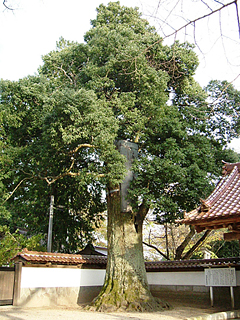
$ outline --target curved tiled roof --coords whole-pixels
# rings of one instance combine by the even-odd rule
[[[228,164],[230,163],[225,163],[223,170],[223,176],[212,193],[206,200],[201,200],[202,204],[196,209],[186,214],[184,219],[180,222],[187,224],[198,225],[204,228],[204,226],[221,227],[226,227],[231,224],[240,224],[240,163]]]
[[[182,260],[178,261],[174,260],[167,261],[163,261],[145,262],[146,269],[148,272],[165,271],[184,271],[189,270],[194,271],[198,270],[198,271],[206,269],[204,268],[215,267],[235,267],[236,269],[240,269],[240,257],[235,257],[237,258],[231,258],[209,259],[202,259]]]
[[[96,256],[98,255],[83,255],[75,254],[55,253],[43,252],[29,251],[25,248],[24,250],[16,255],[12,260],[16,261],[18,260],[22,261],[26,263],[37,264],[46,264],[48,263],[58,265],[76,265],[89,264],[106,265],[107,257],[102,255]]]
[[[32,266],[36,265],[49,266],[49,265],[56,266],[67,266],[65,265],[74,266],[85,266],[85,268],[90,268],[92,267],[101,269],[106,268],[107,260],[107,256],[85,255],[85,256],[73,254],[54,253],[42,252],[29,251],[25,249],[16,255],[13,259],[15,262],[22,261],[24,264]],[[221,267],[232,266],[240,270],[240,257],[235,257],[237,258],[207,259],[192,260],[172,261],[153,261],[145,262],[146,270],[149,272],[167,271],[202,270],[208,267]]]

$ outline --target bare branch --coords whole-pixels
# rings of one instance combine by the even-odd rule
[[[25,178],[21,180],[11,193],[4,201],[1,205],[2,205],[8,201],[12,196],[15,192],[25,180],[31,179],[35,178],[33,176],[29,178]]]
[[[172,33],[164,37],[167,38],[171,36],[185,28],[190,25],[194,24],[199,21],[204,19],[216,13],[221,11],[223,9],[234,4],[237,5],[237,0],[235,0],[231,2],[226,4],[223,4],[220,8],[213,10],[209,13],[199,17],[195,19],[190,21]]]
[[[154,249],[161,255],[165,258],[165,259],[170,260],[168,257],[155,246],[147,243],[143,241],[142,243],[145,245]]]
[[[216,2],[222,5],[225,5],[223,3],[217,0],[213,0]]]
[[[201,0],[202,3],[206,6],[207,6],[208,9],[212,11],[213,11],[210,7],[205,1]],[[222,5],[223,5],[223,4],[222,3]]]
[[[238,11],[237,0],[235,0],[226,4],[222,4],[221,2],[217,1],[216,2],[222,5],[218,8],[214,10],[210,9],[212,11],[208,13],[197,18],[193,20],[188,21],[187,23],[183,25],[179,28],[174,30],[173,32],[168,34],[169,35],[164,35],[164,37],[158,40],[151,45],[147,48],[141,52],[134,58],[136,59],[153,47],[163,41],[163,39],[165,39],[175,35],[175,39],[177,34],[177,33],[182,30],[187,28],[188,26],[193,25],[194,29],[194,39],[195,43],[200,51],[201,53],[201,51],[198,45],[197,44],[195,32],[195,28],[196,22],[197,22],[211,16],[212,15],[218,12],[220,12],[224,9],[232,5],[236,5],[239,34],[240,36],[240,21]],[[168,25],[171,27],[173,26]],[[164,23],[166,22],[164,21],[163,21]]]
[[[237,19],[238,27],[239,37],[240,39],[240,21],[238,7],[237,0],[235,2],[236,9]]]
[[[62,65],[61,67],[57,67],[57,69],[61,70],[64,74],[69,80],[71,84],[73,84],[73,80],[72,79],[63,68]]]
[[[14,9],[9,7],[9,6],[6,5],[7,0],[4,0],[3,3],[4,7],[9,10],[13,11]]]

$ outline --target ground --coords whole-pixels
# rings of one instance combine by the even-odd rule
[[[191,307],[172,301],[171,302],[173,309],[168,311],[149,313],[139,313],[135,312],[131,313],[109,313],[89,312],[83,311],[82,307],[76,308],[59,307],[53,308],[24,308],[9,306],[0,306],[0,320],[57,320],[55,319],[62,320],[124,320],[170,320],[185,319],[202,315],[204,316],[196,319],[202,320],[206,319],[207,315],[222,311],[227,311],[222,308],[212,308],[208,305],[203,306],[195,305],[191,305]],[[226,316],[220,319],[229,319]]]

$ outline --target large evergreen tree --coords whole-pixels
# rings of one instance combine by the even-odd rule
[[[142,227],[143,221],[150,208],[154,209],[160,222],[173,221],[198,202],[199,197],[206,197],[211,189],[211,180],[219,174],[219,162],[222,157],[229,157],[225,148],[227,141],[239,133],[237,125],[226,126],[226,130],[220,130],[221,121],[232,125],[232,119],[239,111],[239,103],[229,105],[229,96],[215,107],[207,101],[208,94],[192,78],[199,62],[190,44],[174,43],[171,47],[163,45],[162,40],[155,30],[141,16],[137,9],[123,7],[117,2],[99,6],[96,19],[92,21],[92,28],[85,34],[85,44],[71,43],[61,39],[56,50],[43,57],[44,63],[37,76],[22,80],[16,83],[2,82],[1,103],[4,115],[11,114],[16,119],[14,124],[4,123],[4,128],[11,140],[10,144],[17,152],[12,166],[13,178],[4,180],[11,188],[21,183],[14,197],[9,198],[8,210],[16,211],[16,204],[25,210],[23,220],[28,221],[34,216],[36,227],[42,219],[41,215],[49,200],[49,195],[54,194],[58,205],[65,210],[60,221],[64,221],[64,234],[66,241],[59,244],[58,249],[77,239],[73,237],[74,225],[82,221],[85,230],[91,230],[86,221],[97,219],[97,214],[103,210],[102,189],[106,192],[108,216],[108,261],[104,286],[94,303],[97,310],[117,308],[131,310],[155,310],[166,306],[152,297],[147,282],[142,245]],[[123,143],[130,149],[137,143],[139,155],[127,173],[136,172],[127,193],[129,205],[123,209],[123,180],[126,175],[126,160],[116,148]],[[216,83],[207,89],[214,93],[216,88],[225,92],[231,86]],[[239,93],[231,87],[232,101],[239,98]]]

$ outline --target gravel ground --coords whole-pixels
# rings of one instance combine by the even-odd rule
[[[81,307],[77,308],[58,307],[54,308],[24,308],[9,306],[0,306],[0,320],[68,320],[128,320],[126,319],[135,320],[167,320],[186,319],[191,317],[195,317],[201,315],[208,315],[220,311],[209,307],[203,308],[189,307],[177,305],[171,310],[166,311],[162,312],[148,313],[110,313],[88,312],[82,310]]]

